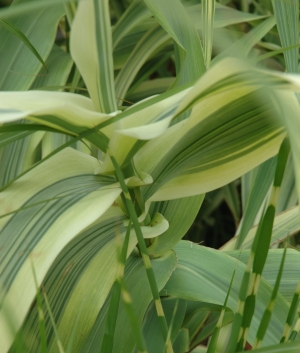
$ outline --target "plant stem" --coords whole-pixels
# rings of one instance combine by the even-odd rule
[[[125,199],[130,218],[133,224],[136,234],[140,250],[146,270],[147,275],[153,298],[161,329],[163,336],[167,349],[167,353],[173,353],[173,350],[170,339],[168,337],[168,327],[167,323],[162,306],[157,285],[154,273],[149,256],[145,242],[134,206],[129,192],[125,182],[123,174],[115,158],[107,151],[109,154],[115,169],[117,178],[119,182],[123,192]]]

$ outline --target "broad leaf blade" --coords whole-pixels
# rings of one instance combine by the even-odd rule
[[[130,292],[134,306],[138,315],[139,322],[142,324],[143,317],[152,299],[152,295],[147,280],[143,263],[140,257],[130,256],[127,261],[125,271],[125,283]],[[132,352],[135,346],[134,338],[122,303],[120,303],[118,319],[116,328],[113,353],[123,352],[126,353]],[[151,260],[159,290],[163,288],[165,284],[168,280],[176,265],[177,260],[174,252],[170,251],[163,256],[157,259]],[[99,349],[103,335],[105,326],[105,319],[109,301],[107,300],[98,316],[94,326],[80,353],[83,353],[89,351],[95,351]]]
[[[0,90],[24,90],[28,89],[36,77],[40,70],[42,65],[34,56],[26,46],[20,40],[20,39],[9,33],[3,28],[0,29],[1,42],[0,47]],[[55,38],[58,22],[64,14],[63,6],[60,4],[50,6],[50,2],[44,1],[38,1],[42,5],[47,8],[47,12],[45,9],[39,10],[35,10],[30,13],[11,20],[11,21],[28,39],[34,46],[39,53],[42,59],[45,61],[50,52]],[[31,2],[27,0],[23,1],[14,1],[12,6],[7,9],[1,10],[1,13],[9,12],[22,6],[28,6]],[[44,70],[44,74],[48,73]]]
[[[245,267],[241,263],[236,267],[236,261],[229,257],[223,256],[221,252],[207,248],[185,241],[180,241],[174,249],[178,258],[178,266],[165,287],[161,294],[166,295],[170,295],[185,299],[194,300],[222,305],[226,296],[234,268],[237,268],[228,303],[228,307],[232,310],[235,310],[238,300],[238,293]],[[264,342],[266,344],[274,344],[278,342],[278,337],[281,335],[289,305],[282,295],[278,295],[277,302],[274,309],[272,321]],[[272,287],[262,278],[257,301],[257,306],[249,333],[249,343],[253,342],[256,334],[256,329],[259,323],[265,307],[268,302]],[[201,257],[201,262],[198,261]]]
[[[29,40],[24,33],[17,28],[11,21],[7,20],[0,20],[0,27],[2,24],[2,28],[3,27],[22,41],[33,54],[37,59],[43,66],[47,73],[48,73],[48,69],[47,66],[44,61],[41,57],[38,52]]]
[[[31,256],[37,275],[39,285],[56,256],[67,243],[83,229],[97,219],[112,203],[121,191],[114,179],[110,177],[95,177],[93,173],[95,168],[98,163],[96,159],[70,149],[62,152],[25,175],[1,193],[2,203],[2,216],[0,220],[1,232],[1,242],[6,250],[3,254],[1,266],[2,301],[4,313],[0,318],[1,328],[0,332],[6,333],[6,322],[5,313],[7,308],[14,310],[15,324],[18,329],[25,318],[26,313],[35,294],[33,281],[29,267],[29,256]],[[12,338],[4,335],[1,339],[3,347],[9,347]],[[74,223],[74,214],[78,215]],[[19,291],[21,286],[24,291]],[[13,308],[10,303],[14,303]]]
[[[288,47],[293,45],[298,44],[299,35],[298,34],[299,12],[299,0],[272,0],[273,7],[281,43],[282,43],[282,47]],[[294,73],[298,73],[298,55],[299,49],[295,48],[288,51],[284,52],[284,55],[286,63],[286,68],[288,72]]]

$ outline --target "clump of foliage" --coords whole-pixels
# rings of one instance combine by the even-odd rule
[[[298,310],[300,288],[299,279],[300,257],[298,251],[279,245],[300,229],[298,204],[300,171],[299,156],[300,121],[298,59],[299,2],[279,0],[242,1],[186,0],[82,0],[77,2],[60,0],[15,0],[11,6],[3,6],[0,12],[0,88],[0,184],[0,245],[1,257],[0,352],[102,352],[235,353],[251,348],[255,352],[298,352],[300,347]],[[211,213],[224,198],[229,206],[237,228],[235,236],[218,251],[183,239],[197,216],[209,222]]]

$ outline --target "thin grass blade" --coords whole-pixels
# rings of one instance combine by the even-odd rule
[[[298,353],[300,348],[300,341],[296,341],[296,342],[287,343],[274,345],[275,346],[270,346],[257,349],[253,350],[250,352],[257,353]],[[238,352],[241,353],[243,352]]]
[[[273,7],[280,39],[283,47],[287,47],[299,44],[298,43],[299,37],[298,23],[299,19],[299,0],[272,0]],[[299,50],[297,47],[285,52],[284,51],[284,55],[286,64],[286,68],[288,72],[294,73],[298,73],[298,54]]]
[[[206,69],[208,69],[210,65],[211,59],[213,40],[214,15],[215,13],[215,0],[202,0],[202,25],[203,45],[204,59],[205,61]]]
[[[145,34],[138,43],[128,58],[126,62],[118,74],[115,81],[116,91],[115,93],[118,98],[118,105],[122,105],[123,99],[126,95],[127,91],[134,80],[137,74],[141,68],[145,63],[155,52],[158,48],[167,42],[170,38],[169,34],[164,31],[160,26],[155,26],[145,33]]]
[[[271,238],[277,200],[290,148],[288,139],[285,139],[282,144],[278,156],[275,177],[273,185],[272,192],[269,204],[260,222],[252,247],[251,252],[240,291],[239,301],[233,324],[232,334],[230,342],[230,352],[236,352],[244,349],[249,329],[254,312],[257,294],[261,276],[267,256]]]
[[[112,32],[113,46],[114,49],[118,44],[135,26],[144,21],[152,15],[145,5],[144,1],[138,0],[134,0],[131,4],[126,10],[113,28]]]
[[[99,89],[98,93],[102,108],[103,111],[109,113],[117,110],[116,99],[113,76],[112,42],[112,37],[110,20],[109,9],[109,0],[94,0],[95,16],[96,43],[98,56],[99,74],[98,83],[99,81]]]
[[[290,335],[289,340],[290,341],[294,341],[296,338],[300,330],[300,316],[298,313],[298,318]]]
[[[232,286],[236,271],[236,269],[234,269],[230,283],[225,300],[218,320],[212,336],[209,343],[207,351],[207,353],[214,353],[216,350],[221,329],[224,318],[225,313],[227,305],[228,300]]]
[[[25,34],[16,27],[11,21],[2,19],[4,20],[0,20],[0,26],[2,25],[3,27],[15,36],[21,40],[34,55],[40,62],[42,64],[48,74],[48,69],[46,64],[36,49],[32,44]]]
[[[253,348],[259,348],[262,342],[268,327],[272,314],[276,299],[282,275],[286,256],[286,253],[287,247],[285,246],[277,276],[275,285],[273,289],[271,297],[267,307],[264,313],[258,329],[256,339]]]
[[[282,337],[280,341],[281,342],[285,342],[288,340],[290,333],[294,320],[294,318],[298,308],[299,299],[300,295],[300,279],[299,281],[293,297],[288,314],[287,318]]]
[[[276,158],[272,158],[259,166],[251,187],[251,190],[248,197],[243,214],[243,218],[238,233],[236,240],[235,249],[240,249],[248,233],[252,226],[256,216],[262,204],[273,181],[276,165]]]
[[[175,52],[176,70],[177,78],[172,87],[180,85],[194,80],[200,77],[205,71],[203,52],[200,40],[196,29],[189,17],[186,10],[180,1],[176,0],[167,0],[163,1],[157,0],[144,0],[147,6],[160,24],[174,40],[175,48]]]
[[[53,328],[55,336],[56,342],[59,352],[60,353],[65,353],[65,351],[62,345],[59,334],[57,328],[52,311],[52,310],[49,303],[46,292],[43,289],[43,295],[44,299],[48,312]]]

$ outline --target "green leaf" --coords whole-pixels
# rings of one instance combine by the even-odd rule
[[[30,1],[26,0],[24,1],[20,0],[16,0],[13,5],[18,5],[16,6],[11,6],[1,9],[0,14],[0,19],[14,18],[15,17],[22,15],[28,15],[28,12],[31,12],[37,10],[43,10],[48,9],[55,6],[60,5],[65,2],[72,2],[72,0],[45,0],[41,1],[37,0]]]
[[[237,268],[228,303],[228,307],[234,311],[238,301],[238,293],[245,267],[241,263],[236,267],[236,260],[216,250],[202,247],[187,241],[181,241],[174,248],[179,261],[176,269],[161,294],[175,296],[183,299],[194,300],[222,305],[224,301],[231,279],[234,268]],[[266,336],[264,343],[269,344],[276,343],[281,335],[286,315],[288,311],[288,302],[284,299],[282,295],[278,295],[276,304],[273,314],[273,318]],[[253,322],[250,328],[249,337],[249,343],[253,342],[255,338],[257,328],[266,305],[267,305],[272,288],[262,277],[257,300],[257,306],[254,315]]]
[[[39,75],[33,83],[29,89],[35,89],[44,88],[48,86],[56,86],[65,85],[67,81],[73,62],[69,54],[62,50],[58,46],[54,45],[46,61],[46,64],[48,68],[48,73],[45,77],[44,72],[40,71]]]
[[[125,217],[119,208],[114,203],[102,216],[72,239],[53,262],[43,281],[43,287],[49,298],[50,304],[63,346],[66,347],[73,335],[72,352],[79,351],[85,339],[89,334],[101,308],[106,299],[117,274],[116,231],[122,239],[126,231],[123,224]],[[30,352],[39,352],[36,338],[38,329],[37,322],[37,311],[33,310],[28,313],[27,317],[22,330],[33,338],[28,343]],[[56,342],[52,325],[48,313],[46,319],[48,338],[48,343],[52,351],[56,351]],[[130,254],[137,242],[133,229],[129,241],[129,246],[127,256]],[[142,227],[143,229],[150,228],[147,233],[157,233],[156,227]],[[74,326],[67,323],[78,321],[75,333]]]
[[[204,199],[204,195],[200,195],[192,197],[174,200],[158,202],[151,205],[150,212],[152,214],[159,211],[168,220],[169,224],[168,230],[156,238],[148,248],[149,255],[160,256],[166,251],[170,249],[177,244],[179,240],[181,240],[193,223],[198,213]]]
[[[175,117],[193,106],[192,114],[187,121],[180,122],[170,128],[162,135],[142,146],[135,156],[135,165],[138,170],[145,171],[153,177],[154,183],[144,189],[145,198],[156,201],[189,196],[210,191],[224,185],[240,176],[262,162],[277,154],[284,132],[278,120],[273,118],[278,114],[275,110],[269,115],[272,109],[269,97],[263,95],[268,93],[265,86],[261,90],[257,80],[257,86],[253,86],[254,72],[248,76],[250,67],[245,74],[246,64],[228,58],[210,69],[196,84],[182,100],[176,112]],[[259,82],[262,78],[260,73]]]
[[[171,77],[167,77],[169,78],[161,78],[150,80],[145,81],[138,85],[138,87],[134,87],[132,90],[130,89],[127,94],[126,99],[133,102],[139,101],[146,98],[146,97],[155,95],[163,93],[168,90],[168,88],[172,85],[175,78]]]
[[[41,57],[38,52],[35,48],[31,43],[24,33],[17,28],[11,21],[7,20],[0,20],[0,26],[4,27],[7,30],[15,36],[21,40],[40,62],[43,66],[47,73],[48,73],[48,68],[44,61]]]
[[[209,68],[210,64],[212,51],[213,41],[213,29],[214,25],[215,5],[215,0],[204,0],[201,2],[202,22],[202,30],[203,40],[204,56],[206,68]]]
[[[140,23],[141,23],[150,17],[151,13],[145,5],[144,1],[136,0],[131,3],[113,28],[112,33],[113,45],[114,49],[122,39],[135,27]]]
[[[239,23],[255,21],[267,17],[261,15],[239,11],[229,6],[225,6],[218,2],[216,2],[215,7],[214,28],[220,28]],[[187,11],[197,29],[202,29],[202,22],[200,21],[202,16],[201,13],[201,4],[197,4],[187,7]]]
[[[0,171],[0,186],[3,187],[4,186],[30,167],[33,163],[36,155],[36,149],[44,135],[44,132],[40,131],[25,137],[16,141],[11,145],[5,146],[2,150],[0,158],[0,162],[2,167]]]
[[[128,288],[132,298],[132,302],[141,325],[145,313],[151,301],[152,296],[145,273],[145,269],[141,257],[130,256],[127,261],[125,269],[125,279],[126,287]],[[131,331],[130,325],[122,303],[120,301],[119,311],[116,328],[113,351],[114,353],[121,352],[127,353],[132,352],[135,346],[134,337]],[[163,288],[165,284],[168,280],[175,267],[177,262],[176,257],[173,251],[169,251],[160,258],[151,261],[154,271],[159,290]],[[80,352],[95,352],[99,350],[105,327],[105,320],[107,309],[108,311],[109,298],[108,298],[97,318],[94,326],[90,334]]]
[[[235,244],[235,248],[238,249],[245,246],[244,241],[250,229],[253,225],[255,219],[260,209],[269,189],[274,178],[275,169],[276,165],[276,159],[275,157],[265,162],[257,168],[257,170],[253,179],[247,202],[244,209],[243,218],[241,222],[240,227],[236,235],[237,236]]]
[[[109,0],[101,1],[96,0],[85,3],[79,2],[71,32],[70,43],[71,54],[84,80],[95,107],[95,110],[104,113],[110,113],[117,110],[115,93],[114,89],[113,72],[112,45],[112,39],[109,12]]]
[[[13,132],[1,133],[0,138],[0,148],[1,148],[8,144],[12,143],[16,141],[24,138],[27,136],[31,135],[33,133],[30,131],[15,131],[17,132]]]
[[[292,157],[291,153],[290,153],[284,175],[278,198],[278,203],[276,209],[276,213],[280,213],[290,208],[295,206],[297,203],[298,197],[296,188],[296,184],[295,175]]]
[[[213,65],[220,60],[229,56],[235,57],[246,58],[249,54],[253,47],[274,27],[275,23],[275,17],[270,17],[255,27],[241,38],[230,45],[218,55],[217,55],[213,61]]]
[[[144,0],[147,6],[160,24],[174,40],[175,44],[175,55],[177,56],[176,63],[177,78],[173,86],[192,81],[200,77],[205,71],[203,52],[197,31],[190,19],[184,7],[179,0],[167,0],[163,1],[157,0]]]
[[[300,257],[299,253],[295,250],[291,249],[287,249],[287,255],[285,260],[283,272],[279,288],[279,292],[281,293],[288,302],[291,302],[298,282],[298,274],[300,270],[300,263],[299,261]],[[270,249],[267,258],[265,266],[263,271],[262,276],[271,286],[274,286],[276,281],[276,276],[278,272],[279,265],[282,258],[283,253],[284,249]],[[246,264],[248,260],[250,252],[249,250],[243,250],[241,251],[231,251],[225,252],[229,255],[237,259]]]
[[[154,26],[142,37],[133,50],[122,68],[119,72],[117,76],[115,81],[116,91],[116,96],[119,100],[117,104],[122,105],[122,99],[124,99],[126,95],[127,91],[141,68],[145,63],[153,54],[160,47],[166,43],[170,39],[169,34],[164,31],[161,27]]]
[[[272,294],[269,302],[267,307],[264,312],[262,320],[257,331],[257,333],[255,343],[252,347],[257,348],[260,346],[268,327],[276,300],[276,298],[278,291],[282,275],[282,273],[284,266],[286,255],[286,250],[287,248],[285,247],[282,257],[276,280]]]
[[[0,159],[2,167],[0,173],[0,184],[3,186],[12,180],[31,166],[35,160],[36,155],[39,153],[37,147],[41,140],[44,136],[45,132],[37,132],[33,135],[28,131],[24,131],[13,135],[18,141],[22,135],[32,135],[29,137],[25,138],[20,141],[15,142],[11,145],[4,148]],[[56,46],[54,46],[47,60],[47,64],[49,68],[49,73],[45,76],[42,69],[40,73],[42,76],[37,78],[32,87],[40,84],[46,86],[50,84],[59,85],[65,84],[72,65],[72,61],[69,55]],[[5,145],[14,139],[5,138],[6,135],[11,136],[11,132],[7,134],[1,135],[0,140],[3,135]],[[16,127],[12,124],[8,125],[5,127],[13,129]]]
[[[224,186],[222,189],[224,196],[224,198],[234,218],[236,226],[238,224],[241,216],[241,210],[239,196],[236,183],[233,182]]]
[[[188,351],[189,347],[189,337],[188,330],[184,328],[182,329],[180,329],[174,343],[174,353],[184,353]]]
[[[272,0],[272,3],[276,20],[276,22],[282,47],[287,47],[298,44],[299,36],[298,37],[299,14],[299,0],[292,0],[288,1],[282,0]],[[284,52],[284,55],[286,63],[286,68],[288,72],[297,73],[298,71],[298,55],[299,49],[295,48]]]
[[[173,298],[166,298],[162,300],[162,304],[167,321],[171,331],[170,339],[173,344],[174,351],[176,349],[175,340],[180,329],[183,321],[186,309],[186,301],[181,299]],[[165,343],[163,340],[161,333],[159,329],[159,324],[156,313],[155,306],[154,308],[153,302],[144,318],[143,329],[148,351],[149,353],[164,352]],[[171,326],[172,321],[173,325]]]
[[[275,218],[272,232],[271,245],[272,246],[276,245],[281,242],[286,238],[296,233],[300,228],[299,210],[297,206],[290,209],[277,215]],[[243,249],[250,249],[257,229],[257,225],[251,229],[247,235],[243,244]],[[225,251],[233,249],[238,238],[233,238],[221,248]]]
[[[256,353],[283,353],[281,352],[288,353],[298,353],[299,351],[300,345],[300,341],[295,341],[297,342],[292,342],[288,343],[273,345],[275,346],[266,347],[258,349],[251,350],[251,352]]]
[[[2,38],[0,46],[0,89],[12,91],[25,90],[29,88],[41,69],[42,65],[31,52],[25,44],[12,34],[8,32],[3,28],[0,28],[0,37]],[[47,12],[45,9],[35,9],[23,16],[11,20],[11,23],[21,31],[28,39],[39,54],[42,60],[45,61],[50,52],[54,42],[58,23],[60,19],[64,14],[63,6],[59,3],[51,7],[49,2],[44,0],[38,2],[42,5],[47,8]],[[19,0],[14,2],[8,9],[1,10],[0,15],[0,19],[8,13],[12,13],[20,7],[27,7],[33,4],[30,0],[23,1]],[[44,69],[43,74],[47,74]]]
[[[300,97],[297,95],[287,95],[286,92],[281,91],[276,95],[276,99],[278,99],[278,104],[283,104],[284,101],[286,106],[282,112],[283,120],[285,124],[288,134],[290,141],[291,147],[291,151],[293,159],[295,176],[298,198],[300,200],[300,164],[298,156],[300,152],[300,142],[298,137],[300,130],[300,115],[299,117],[300,109],[299,105]]]

